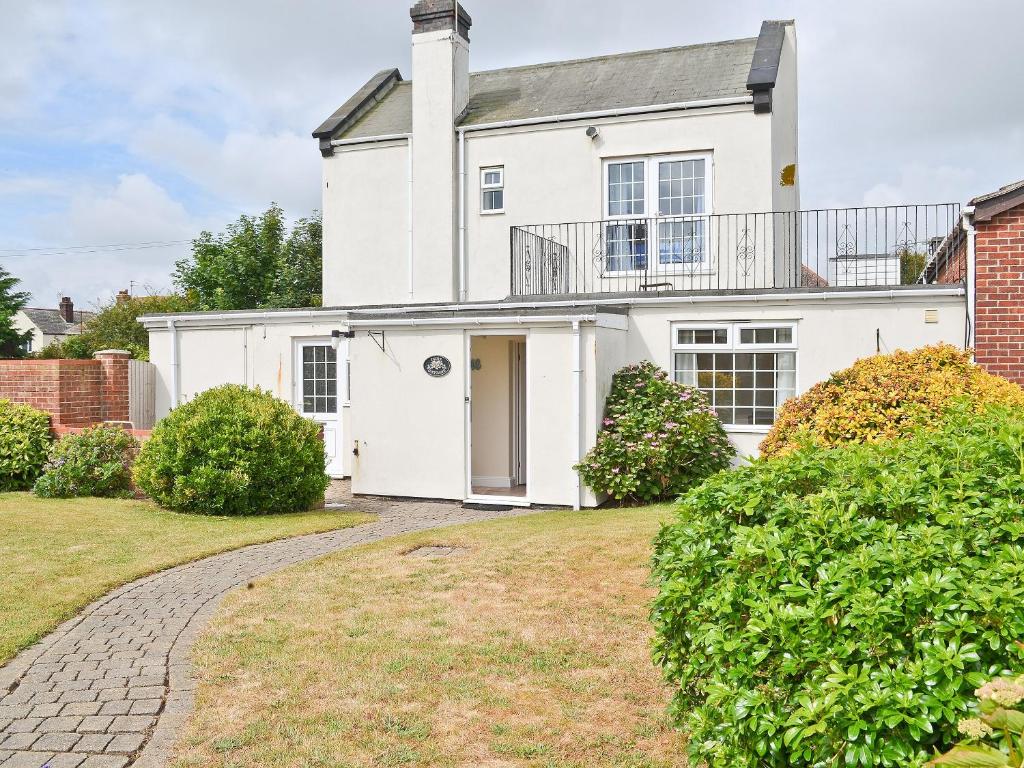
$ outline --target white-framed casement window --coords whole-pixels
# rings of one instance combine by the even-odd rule
[[[699,388],[704,392],[724,425],[738,430],[765,431],[772,425],[783,402],[796,393],[796,376],[797,327],[795,323],[738,323],[700,324],[681,323],[672,325],[673,375],[678,383]]]
[[[710,153],[689,154],[612,159],[606,160],[604,167],[605,268],[607,272],[666,272],[692,271],[710,268],[709,216],[712,212],[712,157]]]
[[[504,213],[504,170],[501,166],[481,168],[480,176],[481,182],[481,212],[485,214]]]

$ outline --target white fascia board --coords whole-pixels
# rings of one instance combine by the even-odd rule
[[[476,316],[433,318],[389,318],[358,320],[349,318],[347,325],[352,328],[427,327],[436,327],[511,326],[551,325],[568,324],[575,322],[595,322],[598,318],[597,314],[565,315],[528,315],[510,314],[505,316]]]
[[[348,310],[305,310],[262,311],[219,313],[213,312],[185,313],[141,316],[136,320],[150,331],[166,330],[169,321],[178,327],[222,327],[306,323],[344,323],[348,314]]]

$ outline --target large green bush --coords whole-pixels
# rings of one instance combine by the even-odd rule
[[[710,475],[729,466],[735,451],[703,392],[673,382],[664,371],[647,360],[621,369],[615,373],[605,407],[603,426],[595,446],[575,468],[589,488],[617,499],[648,502],[677,496]]]
[[[57,442],[52,449],[42,475],[37,479],[33,489],[37,496],[56,498],[86,496],[109,497],[125,497],[130,495],[132,489],[131,466],[139,447],[138,442],[130,433],[117,426],[97,425],[80,433],[67,435]]]
[[[967,406],[954,410],[944,424],[904,440],[829,449],[809,447],[712,478],[682,498],[676,519],[657,536],[654,573],[660,589],[651,614],[656,627],[655,658],[676,688],[672,709],[676,721],[690,731],[690,756],[715,768],[857,765],[920,766],[933,746],[951,744],[975,688],[1009,659],[1024,660],[1024,650],[1013,641],[1024,635],[1024,421],[1020,410],[994,408],[979,414]]]
[[[24,490],[30,488],[40,473],[46,461],[51,440],[49,415],[30,406],[0,399],[0,491]]]
[[[133,469],[136,484],[162,506],[185,512],[223,515],[266,514],[307,510],[322,499],[328,483],[319,425],[298,415],[289,405],[267,392],[235,385],[225,385],[207,391],[175,409],[157,424],[149,440],[144,444]]]

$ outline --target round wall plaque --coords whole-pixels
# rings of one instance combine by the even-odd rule
[[[451,363],[449,359],[441,355],[432,355],[424,360],[423,367],[426,373],[433,377],[442,377],[448,374],[451,369]]]

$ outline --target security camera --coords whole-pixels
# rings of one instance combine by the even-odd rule
[[[586,134],[589,138],[593,140],[597,138],[599,134],[598,128],[594,126],[590,126],[586,128]]]

